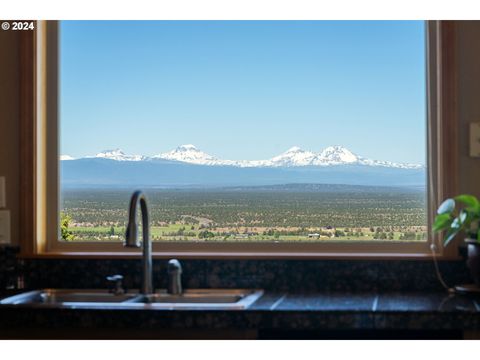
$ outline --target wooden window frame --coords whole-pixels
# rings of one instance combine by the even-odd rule
[[[458,125],[456,105],[455,21],[428,21],[426,25],[427,49],[427,135],[428,157],[427,161],[428,179],[428,241],[420,243],[336,243],[321,242],[315,243],[180,243],[170,242],[154,243],[154,256],[160,258],[176,257],[181,258],[332,259],[423,259],[432,257],[431,244],[437,244],[435,252],[438,259],[457,259],[459,239],[447,248],[442,248],[439,236],[430,232],[434,210],[444,198],[454,195],[457,189],[458,160],[457,139]],[[58,213],[59,209],[58,192],[58,21],[36,21],[36,32],[23,32],[21,36],[21,162],[21,254],[25,257],[50,257],[125,258],[141,256],[138,251],[127,249],[119,243],[67,243],[58,240]]]

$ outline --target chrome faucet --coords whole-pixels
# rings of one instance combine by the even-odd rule
[[[122,295],[126,292],[122,285],[123,277],[122,275],[112,275],[106,277],[106,280],[113,285],[110,289],[109,292],[114,294],[115,295]]]
[[[182,269],[181,265],[179,261],[175,259],[171,259],[168,263],[167,270],[168,274],[168,278],[167,293],[174,295],[181,295],[183,292],[182,285],[181,281]]]
[[[135,191],[131,197],[129,209],[129,218],[126,230],[126,238],[124,246],[129,247],[134,247],[136,248],[143,247],[143,256],[142,261],[143,275],[141,289],[142,294],[153,294],[152,275],[152,246],[149,234],[149,220],[147,202],[145,195],[142,191]],[[143,240],[140,244],[138,237],[138,227],[136,215],[138,205],[140,203],[142,220],[142,230]]]

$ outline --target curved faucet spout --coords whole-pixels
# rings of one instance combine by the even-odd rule
[[[124,246],[129,247],[143,247],[143,256],[142,260],[143,276],[141,290],[143,294],[153,294],[152,273],[152,247],[149,232],[149,219],[147,202],[145,194],[141,191],[135,191],[131,197],[129,209],[129,215]],[[138,226],[136,216],[137,208],[140,203],[142,222],[142,234],[143,240],[140,244],[138,237]]]

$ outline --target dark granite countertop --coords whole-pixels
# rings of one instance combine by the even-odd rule
[[[459,295],[450,295],[446,293],[342,293],[338,292],[322,293],[299,293],[267,292],[249,308],[244,310],[181,310],[153,309],[35,308],[24,306],[0,306],[0,334],[8,331],[13,328],[46,328],[63,329],[120,328],[152,330],[159,329],[181,330],[186,329],[211,329],[215,330],[232,329],[332,330],[389,330],[445,330],[476,331],[480,330],[480,299]]]

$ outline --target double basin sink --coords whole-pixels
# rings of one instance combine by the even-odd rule
[[[25,305],[37,307],[60,307],[79,308],[83,307],[92,308],[130,308],[155,309],[246,309],[262,296],[263,290],[243,289],[189,289],[178,295],[173,295],[161,290],[151,294],[145,295],[135,291],[123,294],[117,294],[104,290],[44,289],[42,290],[30,291],[9,297],[0,301],[0,305]]]

